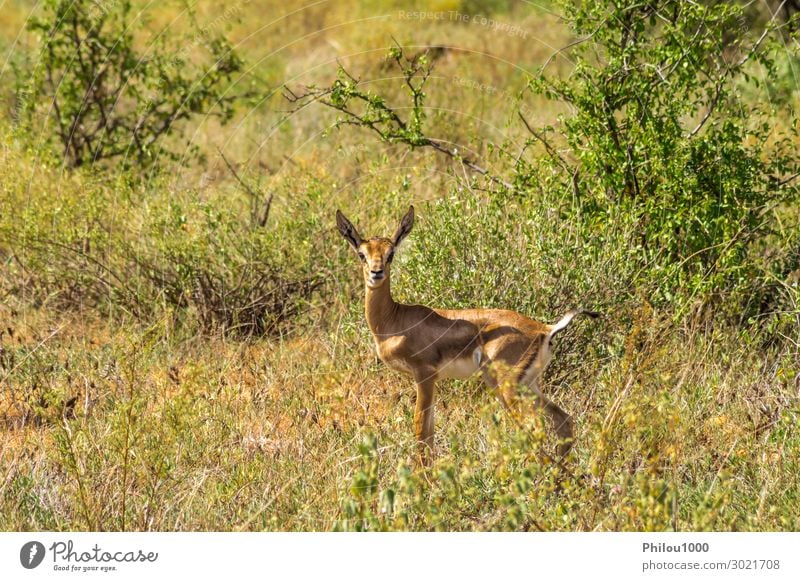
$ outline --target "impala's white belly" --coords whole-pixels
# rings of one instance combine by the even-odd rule
[[[438,369],[437,374],[439,378],[467,379],[477,373],[479,369],[481,358],[480,350],[476,348],[476,352],[467,357],[462,357],[447,361]]]
[[[483,358],[482,347],[475,347],[472,352],[466,352],[465,356],[445,361],[435,370],[437,379],[451,378],[456,379],[468,379],[478,372]],[[414,375],[416,370],[414,365],[401,357],[392,357],[393,353],[403,341],[403,337],[391,337],[375,343],[377,356],[387,365],[395,370]]]

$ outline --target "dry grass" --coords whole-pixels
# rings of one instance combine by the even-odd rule
[[[413,389],[407,380],[377,364],[367,341],[342,327],[310,330],[282,341],[239,342],[171,336],[167,328],[111,325],[103,321],[30,312],[3,316],[12,331],[3,333],[3,431],[0,503],[2,529],[195,530],[326,530],[353,523],[352,514],[342,512],[365,468],[362,443],[366,436],[378,438],[376,490],[396,487],[394,469],[413,463]],[[438,463],[430,472],[430,482],[396,494],[415,518],[399,522],[367,500],[366,507],[383,518],[372,528],[518,529],[502,496],[510,493],[540,528],[563,530],[783,530],[796,528],[798,396],[793,358],[773,362],[702,334],[668,338],[652,331],[655,320],[628,336],[630,350],[616,361],[585,361],[578,382],[561,383],[553,372],[547,388],[577,419],[578,444],[568,469],[578,480],[560,473],[536,473],[549,465],[536,449],[552,450],[548,429],[534,428],[537,446],[518,447],[520,435],[478,383],[443,383],[438,408]],[[437,515],[411,501],[418,495],[443,495]],[[465,489],[451,495],[441,476],[451,471]],[[526,469],[535,471],[530,490],[521,495],[517,489]],[[481,489],[469,490],[468,482],[483,479]],[[566,478],[567,490],[553,489]]]

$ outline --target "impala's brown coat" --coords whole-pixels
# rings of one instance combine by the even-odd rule
[[[395,302],[390,292],[390,269],[395,250],[412,229],[415,211],[411,207],[392,238],[374,238],[363,240],[351,222],[338,210],[336,216],[338,229],[360,256],[366,288],[365,312],[367,322],[374,338],[378,357],[392,368],[411,375],[416,383],[415,431],[423,460],[427,460],[433,447],[433,404],[436,381],[446,378],[465,379],[480,372],[485,382],[496,391],[499,398],[512,413],[517,409],[516,385],[524,386],[532,391],[535,404],[549,415],[561,440],[560,453],[567,454],[574,434],[572,420],[562,409],[547,399],[538,388],[537,381],[550,359],[550,337],[567,325],[575,313],[570,313],[555,326],[541,323],[513,311],[492,309],[441,310],[419,305],[406,305]]]

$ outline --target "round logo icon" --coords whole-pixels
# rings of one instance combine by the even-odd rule
[[[45,548],[43,544],[37,541],[32,541],[24,544],[20,551],[20,561],[23,567],[27,569],[33,569],[40,565],[45,556]]]

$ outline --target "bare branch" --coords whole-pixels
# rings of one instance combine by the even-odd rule
[[[254,190],[243,180],[230,162],[219,147],[217,147],[217,151],[232,174],[237,181],[241,186],[252,198],[259,199],[260,195]]]
[[[318,102],[343,114],[346,118],[337,120],[335,126],[352,125],[369,129],[376,133],[382,140],[391,143],[404,143],[412,148],[429,147],[461,163],[472,171],[485,177],[491,181],[508,189],[514,189],[512,184],[494,175],[475,160],[459,153],[457,148],[447,147],[447,140],[435,138],[421,133],[418,119],[411,125],[399,115],[396,109],[386,104],[383,100],[358,89],[361,81],[340,66],[340,74],[350,81],[339,79],[329,88],[305,87],[304,93],[298,93],[285,86],[283,93],[288,102],[301,104],[293,110],[298,111],[310,102]],[[412,94],[412,105],[415,111],[423,110],[424,94],[421,90],[431,74],[431,67],[422,61],[423,52],[410,60],[405,58],[400,47],[391,54],[391,59],[402,72],[405,84]],[[342,88],[346,89],[346,96],[335,101],[329,97]],[[360,113],[353,109],[351,102],[361,103],[366,109],[366,113]]]

